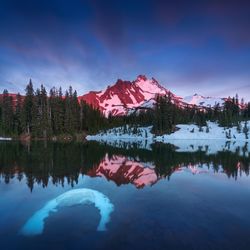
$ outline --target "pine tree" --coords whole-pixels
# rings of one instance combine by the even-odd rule
[[[48,113],[50,126],[54,135],[59,135],[65,133],[64,123],[65,109],[65,101],[62,94],[62,91],[61,86],[58,91],[54,86],[50,91],[50,94],[48,108]]]
[[[17,97],[17,102],[15,107],[14,122],[14,127],[15,127],[14,129],[17,135],[20,135],[22,132],[22,126],[21,122],[22,116],[22,98],[20,94],[18,92],[16,99]]]
[[[77,92],[75,90],[72,97],[71,111],[72,113],[72,127],[74,132],[79,132],[80,128],[80,107],[77,96]]]
[[[247,109],[247,118],[250,118],[250,102],[248,102]]]
[[[13,104],[13,100],[11,96],[9,96],[9,94],[7,90],[4,90],[3,93],[2,110],[1,114],[2,116],[1,121],[2,119],[2,129],[4,134],[7,135],[12,135],[14,131],[14,119]]]
[[[66,91],[65,100],[65,128],[66,132],[71,134],[79,132],[80,126],[80,108],[77,96],[77,92],[75,90],[73,93],[73,90],[71,86],[69,87],[69,91]]]
[[[209,128],[210,127],[206,126],[206,133],[209,133]]]
[[[238,133],[241,133],[241,128],[242,130],[241,126],[241,122],[239,120],[237,123],[237,128],[236,128]]]
[[[32,129],[33,119],[32,115],[34,112],[35,104],[34,91],[32,81],[30,80],[25,90],[26,91],[26,95],[24,99],[22,115],[22,123],[23,131],[25,131],[29,136],[31,133]]]
[[[64,128],[66,133],[72,133],[71,116],[71,99],[72,97],[70,96],[68,91],[66,91],[65,96],[65,107]]]
[[[58,133],[62,133],[66,130],[64,130],[64,125],[65,109],[65,100],[64,100],[61,87],[60,86],[57,97],[57,102],[55,103],[57,103],[56,107],[57,107],[56,111],[58,116],[58,123],[57,125],[58,129]]]
[[[35,101],[35,105],[34,105],[32,114],[33,118],[33,134],[37,137],[48,138],[51,134],[51,125],[49,113],[49,104],[47,94],[45,87],[41,84],[41,88],[36,90]]]
[[[249,138],[248,133],[249,133],[249,129],[248,126],[247,121],[245,121],[243,129],[243,133],[245,134],[245,138],[248,139]]]

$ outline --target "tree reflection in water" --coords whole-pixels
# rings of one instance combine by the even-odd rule
[[[250,161],[246,154],[242,154],[244,148],[238,148],[233,152],[226,150],[219,151],[213,154],[207,154],[203,150],[198,150],[194,152],[178,152],[173,145],[157,143],[151,146],[151,150],[141,148],[136,145],[129,146],[125,145],[119,148],[94,142],[82,143],[54,143],[34,142],[30,145],[24,145],[18,142],[0,142],[0,180],[4,180],[5,183],[9,183],[14,177],[21,181],[24,177],[31,192],[35,183],[40,184],[45,187],[50,183],[63,185],[67,182],[73,186],[78,183],[79,175],[87,175],[93,177],[104,177],[115,182],[118,185],[127,184],[131,183],[138,188],[142,188],[147,185],[153,185],[160,179],[165,178],[169,179],[174,172],[189,171],[194,174],[199,173],[204,173],[211,171],[216,173],[221,172],[225,173],[228,177],[237,179],[243,173],[249,176],[249,171]]]

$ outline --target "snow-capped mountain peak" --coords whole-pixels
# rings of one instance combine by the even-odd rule
[[[134,81],[124,81],[119,78],[114,85],[108,86],[105,90],[97,92],[90,92],[78,98],[81,100],[84,100],[88,103],[99,108],[107,117],[110,113],[113,115],[124,115],[128,113],[128,110],[133,109],[139,107],[150,100],[155,98],[157,94],[165,95],[171,92],[165,88],[158,83],[158,81],[153,78],[150,79],[143,75],[139,75]]]
[[[133,84],[139,87],[142,91],[146,93],[151,94],[151,98],[152,96],[152,94],[164,94],[169,91],[167,90],[162,86],[153,78],[149,79],[147,79],[147,77],[143,75],[139,75],[135,81],[134,80]]]
[[[196,93],[192,96],[187,96],[183,98],[183,101],[190,105],[193,105],[205,107],[213,107],[218,104],[219,105],[223,105],[224,101],[224,99],[223,98],[213,97],[205,97]]]
[[[155,99],[156,95],[170,95],[173,103],[174,103],[180,107],[184,107],[187,105],[200,107],[204,108],[213,107],[218,104],[218,105],[222,106],[224,102],[225,98],[210,97],[206,97],[197,93],[193,95],[182,98],[174,94],[163,86],[154,78],[149,78],[144,75],[138,75],[134,81],[129,81],[118,79],[114,85],[108,86],[105,90],[97,92],[96,91],[92,91],[84,95],[79,97],[79,100],[85,100],[89,104],[100,109],[106,117],[110,114],[115,115],[125,115],[133,112],[138,109],[145,109],[152,108],[155,103]]]
[[[91,91],[88,93],[78,97],[79,102],[82,100],[96,108],[98,108],[106,117],[110,114],[115,116],[126,115],[141,109],[149,109],[155,106],[156,100],[156,95],[170,95],[173,103],[174,103],[180,107],[186,107],[187,105],[194,106],[201,108],[206,108],[213,107],[217,105],[223,106],[226,98],[210,97],[206,97],[197,93],[191,96],[187,96],[183,98],[174,94],[169,90],[163,86],[154,78],[149,78],[144,75],[138,75],[136,79],[133,81],[118,79],[115,84],[107,86],[107,88],[103,90],[99,91]],[[16,105],[17,99],[17,94],[10,94],[13,99],[13,105]],[[0,102],[3,97],[0,93]],[[21,96],[22,101],[25,96]]]

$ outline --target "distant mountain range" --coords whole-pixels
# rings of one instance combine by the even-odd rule
[[[192,96],[182,97],[176,95],[158,83],[160,82],[153,78],[149,79],[143,75],[139,75],[136,80],[132,81],[125,81],[118,79],[116,83],[112,86],[108,86],[105,90],[101,91],[92,91],[82,96],[79,96],[79,100],[83,100],[92,105],[100,109],[107,117],[110,112],[113,115],[124,115],[131,111],[136,109],[140,109],[151,108],[155,102],[155,98],[157,94],[162,95],[170,95],[174,103],[179,106],[183,107],[189,105],[191,106],[206,107],[206,108],[215,106],[216,104],[223,105],[225,98],[220,98],[206,97],[196,94]]]
[[[97,108],[98,108],[107,116],[110,114],[115,116],[124,115],[128,114],[136,110],[141,109],[145,109],[154,107],[155,99],[156,95],[170,95],[174,103],[180,107],[184,107],[188,105],[193,106],[204,108],[213,107],[217,104],[222,105],[227,98],[221,98],[205,97],[201,95],[196,94],[192,96],[182,97],[176,95],[169,90],[162,86],[156,79],[152,78],[150,79],[143,75],[139,75],[134,81],[129,81],[118,79],[116,83],[108,87],[104,90],[100,91],[91,91],[88,93],[78,97],[79,101],[83,100]],[[12,96],[14,105],[16,102],[16,94],[9,94]],[[0,93],[0,99],[2,96]]]

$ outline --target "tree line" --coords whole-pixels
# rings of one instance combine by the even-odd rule
[[[249,176],[250,164],[250,159],[247,153],[247,146],[245,145],[241,150],[239,146],[235,152],[226,151],[221,151],[215,154],[208,154],[204,151],[188,152],[178,152],[173,145],[160,143],[156,143],[152,145],[152,150],[149,150],[136,147],[129,147],[119,148],[93,142],[83,143],[74,143],[70,142],[65,144],[53,142],[45,142],[38,141],[32,142],[30,146],[17,142],[0,144],[0,180],[9,183],[13,179],[24,180],[32,192],[35,183],[44,187],[50,185],[61,185],[63,186],[67,184],[73,186],[78,183],[80,175],[87,175],[97,168],[99,164],[104,162],[107,154],[110,156],[122,156],[127,158],[131,161],[151,162],[155,169],[156,175],[160,178],[170,178],[172,174],[182,166],[186,166],[190,165],[211,167],[215,172],[219,172],[223,171],[229,178],[237,179],[243,173]],[[123,178],[118,178],[115,183],[126,184],[122,182]],[[124,167],[121,161],[121,168]],[[126,171],[121,173],[126,175]]]
[[[189,105],[182,106],[175,104],[170,94],[165,96],[157,95],[155,104],[153,108],[148,108],[143,110],[139,110],[128,116],[120,117],[109,117],[111,124],[115,124],[117,126],[123,126],[125,133],[128,125],[136,135],[139,126],[152,126],[152,132],[158,135],[174,132],[177,124],[194,124],[198,125],[200,131],[207,130],[204,132],[209,132],[209,128],[207,125],[207,121],[217,122],[220,126],[229,128],[237,125],[237,130],[246,134],[250,131],[247,126],[247,122],[250,118],[250,102],[245,104],[243,100],[239,103],[238,95],[232,98],[228,97],[224,102],[224,105],[217,104],[213,107],[200,107]],[[243,121],[244,126],[241,125]]]
[[[25,90],[26,95],[24,97],[19,94],[16,97],[15,104],[13,97],[9,94],[7,90],[3,91],[2,99],[0,102],[0,134],[6,136],[11,136],[28,135],[37,138],[48,138],[57,135],[74,135],[83,131],[90,133],[97,132],[105,121],[105,119],[101,112],[97,109],[83,101],[78,102],[77,93],[70,86],[63,96],[61,86],[58,90],[54,87],[50,90],[49,95],[43,85],[35,91],[31,79]]]
[[[189,123],[198,125],[201,132],[206,126],[206,132],[209,132],[209,129],[207,125],[207,121],[217,122],[220,126],[229,128],[237,125],[238,132],[248,133],[247,120],[250,120],[250,102],[245,104],[242,99],[240,104],[237,93],[236,96],[232,98],[230,97],[224,100],[224,104],[222,106],[217,104],[213,107],[200,107],[187,105],[183,107],[178,106],[174,104],[170,95],[166,96],[158,96],[156,99],[156,103],[153,114],[153,130],[156,134],[167,133],[172,133],[175,129],[175,125],[180,124],[189,124]],[[246,123],[242,128],[242,121]]]
[[[227,98],[222,107],[218,104],[213,107],[198,107],[189,105],[179,106],[173,100],[171,94],[163,96],[157,94],[154,107],[145,109],[141,109],[124,116],[112,116],[111,114],[106,118],[100,110],[88,104],[82,100],[79,102],[76,91],[70,87],[63,95],[61,87],[57,90],[54,86],[48,93],[43,85],[35,91],[31,79],[25,90],[25,96],[17,95],[15,104],[11,95],[5,89],[0,102],[0,134],[6,136],[12,136],[29,135],[36,138],[49,138],[53,136],[66,135],[75,135],[79,133],[95,133],[99,131],[114,127],[122,126],[126,132],[128,126],[132,127],[132,131],[136,134],[139,126],[152,126],[152,133],[159,134],[170,133],[175,130],[177,124],[184,124],[193,123],[198,125],[201,131],[206,127],[206,132],[210,132],[206,121],[215,121],[224,127],[228,127],[237,126],[238,132],[242,132],[247,135],[249,131],[246,121],[243,127],[242,122],[250,119],[250,103],[244,103],[244,100],[239,101],[238,95],[232,98]]]

